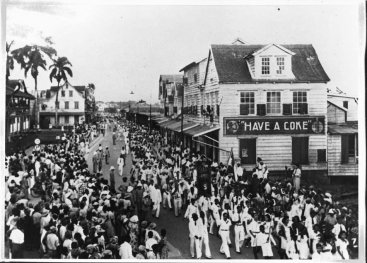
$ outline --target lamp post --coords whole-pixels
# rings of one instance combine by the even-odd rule
[[[184,145],[184,140],[183,127],[184,113],[183,108],[184,110],[183,104],[184,106],[184,90],[187,78],[183,77],[182,91],[181,108],[181,154],[182,154],[184,146],[183,143]]]
[[[131,117],[131,100],[132,98],[130,98],[129,105],[129,120]],[[130,93],[131,96],[130,97],[132,97],[133,94],[134,96],[134,92],[132,90]]]

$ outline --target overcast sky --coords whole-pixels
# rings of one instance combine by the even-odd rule
[[[51,37],[59,56],[67,56],[73,65],[74,77],[70,79],[71,85],[85,85],[93,82],[96,86],[96,99],[106,101],[122,101],[130,99],[138,100],[157,101],[158,95],[158,80],[160,74],[178,74],[180,69],[193,61],[197,61],[207,56],[210,44],[230,44],[237,36],[249,44],[313,44],[324,68],[331,80],[328,85],[332,88],[337,87],[353,96],[357,96],[361,69],[358,61],[362,62],[360,51],[362,24],[359,20],[361,16],[356,2],[345,1],[345,5],[290,5],[256,6],[252,5],[230,6],[207,5],[201,6],[177,5],[173,6],[159,5],[142,5],[136,6],[111,4],[68,4],[37,2],[26,4],[19,0],[7,5],[6,34],[7,42],[15,40],[14,49],[27,44],[44,44],[47,37]],[[39,78],[39,90],[50,88],[49,73],[41,70]],[[24,74],[14,69],[10,78],[24,78]],[[28,87],[32,90],[35,85],[30,75],[26,81]],[[129,94],[132,90],[136,93],[131,98]]]

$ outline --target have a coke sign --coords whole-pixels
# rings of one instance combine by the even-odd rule
[[[325,133],[325,117],[321,116],[319,117],[297,117],[289,118],[291,117],[283,118],[279,117],[275,118],[263,118],[259,117],[255,118],[224,118],[224,135],[230,136],[233,135],[245,135],[268,134],[321,134]]]

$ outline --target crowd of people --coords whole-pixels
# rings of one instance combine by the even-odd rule
[[[108,258],[167,259],[169,250],[166,230],[157,231],[157,224],[151,222],[152,217],[159,218],[161,208],[171,210],[174,216],[186,218],[188,225],[189,246],[192,258],[211,258],[210,234],[221,239],[220,252],[227,258],[231,258],[232,249],[241,255],[246,247],[252,248],[253,258],[272,258],[275,251],[280,259],[312,259],[321,260],[348,259],[356,256],[358,249],[358,224],[355,219],[355,212],[344,206],[329,193],[310,185],[305,187],[300,181],[302,170],[298,165],[294,169],[292,179],[271,180],[268,169],[261,158],[257,158],[257,164],[252,171],[244,171],[239,164],[219,163],[178,143],[171,142],[158,131],[126,121],[111,120],[107,126],[112,132],[113,146],[120,140],[121,151],[116,163],[117,175],[122,177],[121,185],[115,186],[115,164],[109,162],[110,150],[100,144],[93,156],[93,168],[89,169],[85,159],[84,139],[82,135],[88,127],[83,128],[80,133],[65,135],[66,139],[63,144],[47,146],[29,156],[15,154],[11,157],[7,182],[6,219],[8,237],[13,258],[22,257],[22,247],[29,249],[39,248],[42,256],[53,258]],[[44,191],[41,201],[34,205],[28,201],[31,180],[49,183],[51,191]],[[102,169],[104,165],[110,166],[108,180],[103,178]],[[132,160],[131,170],[124,169],[128,155]]]

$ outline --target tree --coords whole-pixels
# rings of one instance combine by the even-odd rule
[[[10,74],[10,70],[13,70],[14,68],[14,59],[10,52],[11,47],[14,42],[15,41],[11,41],[9,45],[6,41],[6,52],[7,56],[6,67],[6,84],[8,83]]]
[[[38,99],[37,80],[39,73],[39,69],[40,67],[46,70],[47,63],[45,59],[45,55],[50,59],[57,54],[56,50],[51,47],[46,47],[35,45],[31,46],[27,45],[12,51],[13,58],[18,62],[23,70],[24,68],[25,77],[27,77],[27,73],[30,71],[33,78],[35,82],[35,90],[36,96],[35,107],[36,123],[39,124],[39,118]]]
[[[67,83],[67,73],[71,78],[73,75],[71,68],[67,66],[72,66],[72,65],[66,57],[60,57],[56,59],[53,59],[53,64],[48,68],[51,69],[50,78],[51,83],[54,78],[57,82],[57,87],[55,103],[55,123],[58,124],[58,106],[59,102],[58,99],[60,87],[60,83],[62,80]]]

